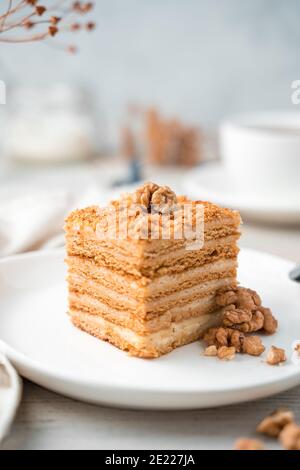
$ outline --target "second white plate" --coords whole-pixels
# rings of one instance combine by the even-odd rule
[[[182,192],[194,199],[211,201],[222,206],[236,209],[240,211],[244,217],[256,221],[285,224],[300,224],[300,202],[299,198],[294,198],[286,194],[285,197],[280,196],[275,192],[272,197],[266,198],[257,195],[253,192],[249,193],[249,191],[244,193],[236,189],[234,182],[224,167],[220,162],[211,162],[203,165],[196,169],[189,171],[184,178],[182,186]],[[251,185],[251,181],[246,181],[244,185]]]
[[[280,392],[300,383],[300,368],[289,361],[280,367],[273,367],[266,364],[263,356],[258,358],[239,354],[234,361],[226,362],[203,356],[203,345],[199,342],[180,348],[156,360],[145,360],[131,357],[107,343],[98,340],[72,326],[67,315],[67,297],[65,280],[64,253],[60,250],[51,252],[39,252],[0,260],[0,347],[23,376],[54,391],[86,401],[116,406],[155,409],[182,409],[223,405],[262,397]],[[242,284],[258,290],[261,294],[265,305],[270,306],[279,320],[279,331],[274,336],[262,338],[266,348],[273,344],[284,348],[290,353],[292,343],[300,332],[300,288],[288,279],[288,273],[294,264],[279,258],[253,251],[243,250],[240,255],[239,278]]]

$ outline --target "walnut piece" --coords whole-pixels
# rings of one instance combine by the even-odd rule
[[[225,347],[231,346],[235,347],[236,351],[239,352],[241,351],[242,345],[244,339],[244,335],[238,331],[228,328],[220,327],[215,328],[211,328],[206,331],[203,338],[205,342],[209,345],[215,345],[217,348],[223,346],[227,346]]]
[[[262,314],[263,314],[264,318],[263,330],[267,333],[270,334],[274,334],[276,331],[278,326],[278,322],[273,315],[270,309],[261,306],[259,309]]]
[[[242,349],[242,352],[246,354],[256,356],[260,356],[265,350],[265,348],[261,340],[258,336],[247,336],[249,337],[245,337]]]
[[[238,288],[220,292],[216,297],[216,302],[218,306],[222,307],[223,319],[224,326],[236,329],[244,333],[249,333],[261,330],[263,329],[266,333],[272,334],[277,330],[278,323],[272,314],[271,310],[262,306],[260,297],[256,292],[250,289],[242,287],[236,287]]]
[[[278,437],[283,428],[294,421],[294,416],[293,412],[287,409],[278,409],[265,418],[258,424],[257,428],[257,432],[267,435],[271,437]]]
[[[278,348],[272,345],[268,352],[267,357],[267,363],[270,365],[276,365],[286,361],[286,357],[285,350],[281,348]]]
[[[235,356],[236,351],[234,347],[221,346],[218,350],[217,353],[217,357],[222,360],[232,360]]]
[[[241,332],[237,330],[228,328],[219,327],[217,328],[209,328],[204,335],[203,339],[209,346],[213,345],[218,348],[222,346],[231,347],[235,348],[236,352],[240,352],[245,353],[250,355],[259,356],[264,352],[265,348],[262,343],[260,338],[257,336],[251,336],[247,337]]]
[[[300,426],[294,423],[289,423],[284,427],[279,436],[280,441],[283,446],[286,450],[300,450]]]
[[[249,310],[256,309],[256,307],[261,305],[261,300],[258,294],[254,291],[250,289],[242,287],[238,287],[224,292],[224,291],[219,293],[216,298],[217,305],[224,307],[234,304],[237,308],[245,310]]]
[[[159,206],[176,204],[177,200],[176,194],[167,186],[160,186],[154,183],[148,182],[143,185],[135,191],[132,196],[132,202],[136,204],[140,204],[146,207],[149,213],[151,209],[151,205],[155,205]]]
[[[213,345],[206,347],[206,348],[204,352],[204,355],[207,356],[212,356],[210,357],[217,356],[218,351],[216,346],[214,345]]]
[[[234,445],[235,450],[265,450],[264,446],[262,442],[256,439],[244,438],[239,438],[235,443],[235,447]]]
[[[234,310],[226,310],[224,314],[223,321],[224,325],[229,326],[227,327],[235,328],[244,333],[249,333],[258,331],[262,329],[264,324],[264,317],[262,313],[258,310],[253,312],[249,311],[245,311],[238,309]],[[249,318],[244,321],[242,320],[245,318]]]
[[[296,351],[299,356],[300,356],[300,343],[299,343],[295,345],[294,350]]]

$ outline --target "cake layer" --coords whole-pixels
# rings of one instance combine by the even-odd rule
[[[88,313],[95,316],[102,316],[112,322],[131,329],[142,334],[151,331],[156,331],[169,326],[172,322],[205,315],[214,311],[217,307],[215,301],[215,292],[205,296],[180,305],[176,304],[171,308],[165,310],[159,313],[147,313],[142,310],[143,304],[140,305],[141,308],[135,310],[128,308],[121,309],[113,307],[106,302],[104,302],[94,296],[76,291],[69,292],[69,303],[71,310],[83,310]],[[235,285],[235,281],[231,281],[230,286]]]
[[[81,275],[71,273],[68,277],[69,291],[90,296],[101,301],[110,307],[119,310],[126,310],[133,315],[144,318],[148,315],[159,315],[177,306],[183,306],[199,299],[215,294],[216,291],[225,288],[232,287],[236,285],[235,277],[226,277],[222,279],[210,280],[179,291],[174,290],[172,293],[157,297],[152,300],[146,298],[143,300],[136,299],[125,294],[121,294],[111,289],[106,288],[97,281],[89,279]]]
[[[206,329],[220,322],[220,313],[216,304],[216,293],[221,289],[236,287],[236,275],[240,218],[239,213],[202,201],[191,201],[183,196],[177,196],[169,187],[161,187],[153,183],[146,183],[131,194],[124,195],[104,208],[94,206],[72,212],[65,221],[69,294],[69,314],[74,325],[137,356],[144,357],[157,357],[179,346],[197,340]]]
[[[206,329],[219,323],[220,319],[220,313],[216,313],[172,323],[170,327],[155,333],[150,333],[146,335],[140,335],[127,328],[115,324],[102,317],[95,317],[79,310],[77,311],[70,311],[71,318],[74,325],[92,335],[101,339],[109,342],[121,349],[127,351],[132,355],[144,358],[155,358],[171,351],[177,347],[190,343],[199,339]]]
[[[152,300],[166,294],[170,294],[175,291],[180,291],[210,280],[215,280],[236,276],[237,262],[235,258],[230,259],[221,259],[215,262],[209,263],[199,267],[189,269],[177,274],[169,275],[163,275],[154,279],[143,277],[136,278],[129,274],[121,274],[115,271],[99,265],[92,259],[75,256],[67,256],[68,273],[82,276],[87,279],[94,280],[106,288],[119,293],[124,294],[138,300]]]
[[[152,279],[165,274],[181,272],[192,267],[202,266],[207,263],[216,261],[223,258],[226,259],[236,257],[239,250],[236,243],[239,235],[232,235],[227,237],[205,242],[203,248],[196,250],[188,250],[184,248],[179,248],[171,253],[157,255],[153,254],[147,257],[138,255],[134,252],[129,255],[125,255],[110,243],[103,241],[95,243],[90,243],[84,240],[83,244],[78,244],[78,239],[72,243],[68,243],[68,255],[90,258],[94,259],[98,265],[103,266],[121,273],[129,273],[137,277],[145,276]]]

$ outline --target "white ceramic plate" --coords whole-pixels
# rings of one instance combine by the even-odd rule
[[[156,360],[145,360],[131,357],[114,347],[84,333],[72,326],[67,315],[64,257],[63,251],[53,251],[17,256],[0,261],[0,331],[1,345],[7,355],[23,376],[50,389],[82,400],[116,406],[156,409],[178,409],[216,406],[259,398],[279,392],[300,383],[300,369],[290,361],[280,367],[269,366],[264,361],[264,357],[257,358],[239,354],[234,361],[226,362],[203,356],[203,345],[199,342],[180,348]],[[292,343],[300,333],[300,287],[288,279],[288,273],[294,264],[278,258],[253,251],[242,251],[240,255],[239,279],[244,285],[252,287],[261,293],[265,304],[273,309],[280,322],[279,332],[274,336],[262,338],[267,347],[273,344],[286,348],[289,355]]]
[[[220,162],[214,162],[205,164],[196,169],[188,172],[183,180],[182,187],[183,192],[192,198],[202,200],[208,200],[226,207],[233,208],[239,210],[245,218],[266,222],[292,224],[300,224],[300,199],[291,197],[287,194],[281,197],[275,192],[273,196],[268,198],[256,195],[254,190],[252,193],[246,192],[242,192],[234,183],[231,176]],[[245,185],[251,185],[251,181],[245,181]]]

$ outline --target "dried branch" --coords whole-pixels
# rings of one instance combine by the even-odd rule
[[[7,0],[7,6],[4,13],[0,14],[0,42],[7,43],[26,43],[40,41],[47,39],[51,39],[58,34],[66,32],[74,32],[80,30],[92,31],[95,27],[94,21],[88,21],[81,23],[77,22],[77,17],[90,13],[94,6],[94,2],[62,0],[54,1],[47,5],[41,4],[40,0],[23,0],[16,2],[13,0]],[[73,53],[77,50],[75,46],[68,44],[63,46],[59,46]],[[18,35],[13,34],[18,30]],[[70,19],[74,17],[74,21]]]

